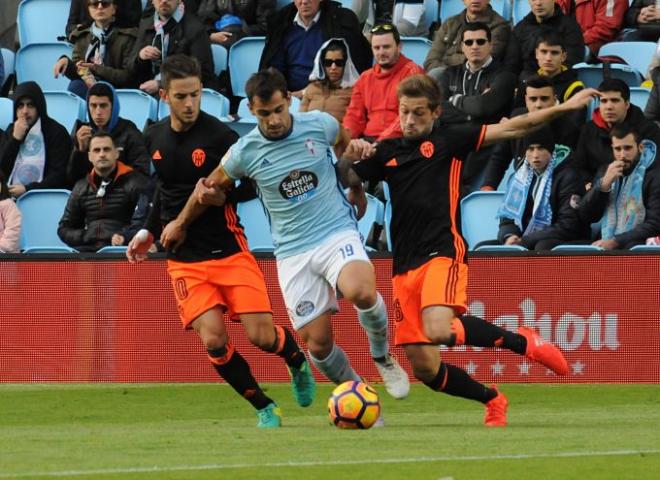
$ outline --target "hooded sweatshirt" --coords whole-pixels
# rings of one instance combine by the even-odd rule
[[[25,185],[26,190],[39,189],[66,188],[66,165],[72,149],[72,142],[66,128],[48,116],[45,98],[41,89],[36,82],[30,81],[18,84],[14,92],[14,122],[17,118],[17,101],[25,97],[32,99],[36,108],[41,122],[41,126],[45,147],[45,162],[42,182],[35,182]],[[17,140],[13,135],[14,123],[7,127],[7,141],[0,162],[0,167],[7,177],[11,175],[21,146],[25,139]]]

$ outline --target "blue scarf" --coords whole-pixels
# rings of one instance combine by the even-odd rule
[[[639,224],[643,222],[645,217],[645,209],[642,196],[643,192],[643,184],[646,170],[654,163],[656,155],[656,144],[649,140],[642,140],[643,149],[638,162],[630,174],[615,181],[612,186],[607,207],[601,220],[601,237],[606,240],[614,238],[618,234],[630,231]]]
[[[534,201],[533,212],[529,222],[523,233],[525,235],[544,229],[551,225],[553,212],[550,202],[554,172],[555,168],[565,160],[570,153],[570,148],[562,145],[556,145],[550,161],[543,175],[541,176]],[[522,223],[530,187],[535,174],[526,159],[512,177],[502,204],[497,213],[497,218],[508,218],[514,221],[515,225],[523,232],[523,227]]]

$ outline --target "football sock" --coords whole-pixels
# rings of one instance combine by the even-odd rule
[[[496,390],[489,388],[473,379],[462,369],[453,365],[442,362],[435,378],[429,382],[424,382],[431,390],[442,392],[453,396],[457,396],[478,401],[482,403],[486,403],[497,396]]]
[[[272,346],[263,350],[274,353],[284,359],[285,363],[290,367],[299,369],[305,360],[305,356],[299,347],[290,331],[286,328],[277,325],[274,326],[275,334],[275,341]]]
[[[207,350],[208,357],[219,375],[237,392],[253,405],[255,409],[262,409],[274,401],[266,396],[251,373],[249,365],[230,342],[225,347]]]
[[[361,379],[353,369],[350,364],[345,352],[338,345],[334,344],[332,350],[326,358],[322,359],[317,359],[309,351],[309,356],[314,364],[318,369],[322,373],[331,381],[336,384],[339,384],[350,380],[361,381]]]
[[[368,309],[362,310],[356,307],[358,314],[358,318],[360,323],[367,334],[372,357],[377,359],[385,357],[389,351],[388,340],[388,322],[387,313],[384,302],[381,295],[377,291],[377,296],[376,303]]]
[[[519,354],[524,354],[527,343],[525,337],[519,334],[509,331],[475,316],[467,315],[463,315],[453,319],[451,323],[451,337],[450,346],[459,345],[468,345],[480,347],[497,347],[507,349]]]

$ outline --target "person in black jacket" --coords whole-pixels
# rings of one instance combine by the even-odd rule
[[[633,0],[626,13],[624,19],[624,29],[622,32],[622,40],[627,41],[657,41],[660,36],[660,11],[655,10],[656,0]]]
[[[69,15],[66,26],[65,31],[68,40],[72,43],[71,36],[73,31],[90,25],[93,21],[89,13],[89,4],[102,2],[105,0],[71,0]],[[115,22],[115,26],[122,28],[128,28],[137,27],[140,21],[142,10],[141,0],[114,0],[117,10]]]
[[[644,244],[648,238],[660,236],[660,168],[657,161],[657,143],[645,139],[637,127],[630,124],[620,124],[611,129],[610,136],[614,160],[608,164],[601,166],[593,186],[581,201],[580,214],[584,223],[600,221],[601,238],[592,244],[607,250],[618,249],[628,249],[635,245]]]
[[[72,137],[74,148],[71,154],[67,168],[67,178],[71,184],[86,176],[92,167],[88,159],[89,140],[95,132],[102,130],[110,132],[120,153],[119,161],[148,176],[150,168],[150,160],[143,135],[133,122],[120,117],[120,105],[115,90],[110,84],[103,82],[98,82],[88,92],[87,100],[88,122],[77,121],[74,127]]]
[[[312,70],[316,53],[324,42],[332,38],[342,38],[347,42],[354,65],[360,73],[372,67],[373,58],[370,44],[364,36],[357,18],[354,12],[342,7],[340,3],[329,0],[308,0],[303,4],[302,0],[296,0],[291,4],[287,5],[272,16],[269,23],[266,44],[261,57],[259,69],[274,67],[284,73],[290,91],[297,96],[302,97],[302,90],[309,82],[309,75]]]
[[[567,54],[566,65],[570,66],[583,61],[585,54],[585,48],[582,30],[573,16],[564,16],[559,5],[555,5],[554,0],[539,0],[541,1],[530,2],[532,11],[527,15],[514,27],[505,58],[505,65],[516,74],[520,74],[520,78],[526,78],[537,71],[539,67],[535,57],[535,52],[538,36],[547,31],[554,31],[558,33],[564,38]]]
[[[18,84],[14,92],[14,122],[7,127],[7,138],[0,161],[0,167],[8,179],[10,193],[15,197],[19,197],[28,190],[39,189],[66,188],[66,166],[73,145],[68,133],[63,126],[48,116],[44,94],[36,82],[30,81]]]
[[[642,139],[649,139],[660,145],[660,128],[653,122],[646,119],[638,107],[630,104],[630,90],[626,83],[618,79],[606,79],[597,87],[601,94],[599,107],[594,112],[591,120],[583,126],[575,156],[575,166],[579,171],[585,183],[590,184],[599,168],[610,163],[613,159],[611,144],[609,133],[613,126],[619,124],[631,125],[638,131]]]
[[[87,177],[79,180],[73,188],[58,228],[58,235],[66,244],[80,251],[95,251],[107,245],[125,245],[130,239],[126,233],[142,189],[145,183],[144,177],[119,161],[119,152],[109,132],[101,131],[93,134],[89,142],[89,161],[94,167]]]
[[[214,64],[211,51],[210,41],[204,24],[193,14],[187,11],[181,0],[152,0],[155,8],[154,15],[141,19],[138,35],[132,55],[131,68],[136,77],[140,89],[155,96],[160,87],[160,66],[167,57],[174,54],[185,54],[197,58],[202,66],[203,83],[206,88],[218,89],[217,80],[214,74]]]
[[[545,127],[524,138],[525,156],[523,164],[516,170],[506,191],[506,195],[498,214],[500,218],[500,225],[498,233],[498,243],[506,245],[521,245],[528,249],[541,250],[550,250],[561,243],[583,239],[588,239],[588,231],[583,226],[577,211],[581,198],[585,192],[579,176],[570,166],[570,149],[561,145],[555,145],[552,129]]]
[[[267,35],[268,19],[276,12],[276,0],[202,0],[197,14],[207,27],[210,34],[210,41],[228,48],[242,38],[246,36],[263,36]]]

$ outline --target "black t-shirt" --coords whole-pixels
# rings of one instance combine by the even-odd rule
[[[154,222],[160,221],[162,227],[176,218],[185,205],[199,178],[208,176],[219,165],[222,158],[229,148],[239,138],[236,133],[217,119],[201,111],[198,119],[192,128],[185,132],[177,132],[171,129],[169,117],[149,127],[145,132],[146,144],[156,172],[158,181],[153,210],[150,216],[149,229],[155,232]],[[248,250],[247,241],[233,203],[229,202],[222,207],[211,206],[189,226],[185,242],[174,255],[168,251],[168,257],[180,261],[199,261],[230,256],[241,251]]]
[[[430,135],[422,139],[410,140],[399,138],[386,140],[379,144],[376,155],[370,159],[353,164],[353,168],[360,177],[366,180],[383,180],[388,183],[392,205],[392,218],[390,228],[393,246],[393,271],[395,275],[417,268],[433,257],[446,257],[465,263],[466,244],[461,234],[460,195],[462,161],[470,151],[478,150],[485,136],[486,126],[464,124],[448,126],[436,123]]]

